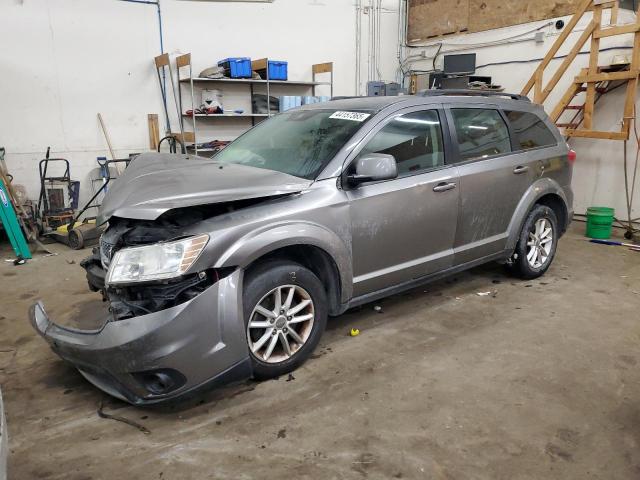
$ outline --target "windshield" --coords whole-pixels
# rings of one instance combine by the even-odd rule
[[[215,160],[224,163],[232,163],[272,170],[307,179],[314,179],[335,155],[372,115],[372,112],[360,111],[323,110],[297,110],[279,114],[263,122],[240,137],[215,156]]]

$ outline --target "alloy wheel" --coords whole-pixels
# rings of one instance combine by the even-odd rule
[[[546,218],[540,218],[535,223],[533,229],[529,233],[529,238],[527,244],[527,260],[530,266],[535,269],[540,269],[546,264],[551,254],[551,250],[553,245],[553,227],[550,221]]]
[[[251,352],[258,360],[272,364],[282,362],[292,357],[306,342],[310,337],[315,317],[314,303],[309,293],[303,288],[297,285],[282,285],[273,289],[264,296],[252,310],[247,327],[247,340]]]

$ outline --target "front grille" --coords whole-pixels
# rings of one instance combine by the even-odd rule
[[[115,251],[114,249],[115,245],[104,240],[104,235],[100,237],[100,257],[103,268],[108,269],[108,267]]]

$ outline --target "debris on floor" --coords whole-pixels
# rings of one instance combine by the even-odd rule
[[[381,306],[377,305],[375,306],[374,307],[374,311],[376,311],[378,313],[382,313],[383,311]]]
[[[492,298],[496,298],[498,294],[498,292],[497,290],[493,290],[493,291],[482,292],[478,292],[475,294],[481,297],[486,297],[491,296]]]
[[[351,329],[350,334],[350,336],[354,337],[359,335],[360,334],[360,330],[358,329]]]
[[[105,402],[101,401],[98,408],[97,413],[100,418],[109,419],[121,422],[129,425],[136,428],[146,435],[152,433],[147,428],[140,424],[134,421],[124,417],[116,415],[114,415],[104,412],[104,403]]]

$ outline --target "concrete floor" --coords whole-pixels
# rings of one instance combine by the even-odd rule
[[[582,223],[561,241],[557,258],[548,275],[536,281],[522,282],[505,276],[500,267],[492,265],[380,302],[382,313],[375,313],[372,304],[332,320],[315,357],[294,374],[295,378],[244,384],[213,392],[177,409],[137,409],[106,397],[51,353],[26,320],[27,307],[36,299],[43,299],[54,318],[87,306],[86,286],[78,262],[85,255],[56,245],[59,256],[40,257],[21,267],[0,261],[0,376],[10,431],[9,479],[203,479],[332,478],[519,479],[640,479],[640,254],[586,243],[580,234]],[[148,435],[126,424],[98,417],[96,409],[104,399],[107,411],[137,421],[151,431]],[[360,336],[348,337],[350,328],[360,328]],[[11,257],[5,244],[0,259]],[[496,296],[477,296],[484,291],[498,292]]]

